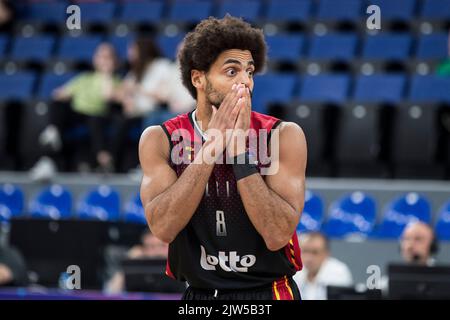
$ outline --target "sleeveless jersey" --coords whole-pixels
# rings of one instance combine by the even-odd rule
[[[237,184],[231,164],[215,164],[202,198],[193,216],[187,225],[169,246],[166,274],[178,280],[185,281],[194,288],[213,289],[245,289],[267,285],[285,276],[291,276],[302,268],[297,236],[295,232],[286,247],[276,251],[270,251],[261,236],[252,224],[247,214],[237,188]],[[193,160],[195,156],[195,149],[201,147],[204,140],[194,122],[191,111],[166,121],[161,125],[169,140],[171,154],[181,157],[176,160],[171,156],[168,163],[179,177],[190,164],[178,159]],[[257,133],[263,131],[267,132],[266,146],[270,140],[270,132],[281,123],[279,119],[252,111],[250,128]],[[258,152],[256,157],[259,172],[264,166],[261,162]],[[258,146],[261,141],[258,135]]]

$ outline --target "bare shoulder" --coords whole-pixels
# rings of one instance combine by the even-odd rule
[[[167,136],[162,127],[158,125],[159,126],[151,126],[145,129],[141,135],[139,143],[139,151],[141,158],[146,154],[150,153],[157,153],[162,155],[167,156],[169,151],[169,141]]]
[[[297,123],[293,122],[282,121],[278,127],[280,131],[280,142],[287,141],[291,144],[293,143],[295,144],[306,145],[306,141],[304,133],[302,129]]]

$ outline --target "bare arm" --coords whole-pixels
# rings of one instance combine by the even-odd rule
[[[140,142],[139,152],[140,156],[140,160],[144,175],[140,192],[143,205],[145,209],[145,214],[150,228],[153,234],[161,240],[167,243],[172,242],[180,231],[186,226],[194,213],[203,195],[208,180],[214,165],[205,163],[199,164],[192,163],[186,168],[181,176],[177,179],[176,174],[168,164],[169,154],[169,145],[168,140],[161,127],[155,126],[149,128],[144,132]],[[201,156],[203,152],[199,152],[197,156]]]
[[[276,174],[265,176],[265,182],[261,174],[254,174],[239,180],[237,185],[248,216],[256,229],[264,239],[269,250],[275,251],[280,249],[286,245],[294,233],[303,209],[304,201],[306,157],[306,143],[303,132],[299,126],[293,123],[282,123],[280,130],[279,169]]]
[[[9,267],[3,264],[0,264],[0,286],[4,284],[6,284],[12,281],[13,279],[13,275]]]
[[[178,179],[175,173],[169,165],[169,142],[161,127],[155,126],[147,129],[142,135],[139,148],[139,156],[144,175],[141,187],[141,197],[149,227],[154,235],[166,243],[172,242],[178,234],[188,223],[198,206],[205,191],[206,186],[214,166],[214,162],[201,160],[207,158],[216,158],[222,154],[227,142],[222,140],[220,151],[214,146],[220,140],[209,140],[205,142],[195,157],[193,162],[186,168]],[[225,132],[227,128],[232,128],[238,115],[241,104],[238,100],[243,91],[233,90],[226,96],[218,111],[214,106],[212,116],[207,129],[214,129],[221,133],[222,137],[226,137]]]
[[[63,86],[63,87],[56,88],[52,93],[52,97],[54,100],[61,101],[70,99],[72,96],[72,94],[68,91],[66,87]]]

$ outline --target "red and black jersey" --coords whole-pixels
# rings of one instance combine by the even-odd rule
[[[188,282],[190,286],[197,288],[214,289],[240,289],[257,287],[267,285],[286,276],[292,276],[302,267],[297,237],[295,232],[290,241],[284,248],[274,252],[267,249],[265,242],[252,224],[246,212],[237,188],[237,183],[233,172],[232,165],[224,163],[215,165],[207,185],[202,199],[196,211],[190,221],[169,246],[169,251],[166,274],[177,279]],[[195,155],[195,149],[201,146],[204,141],[201,134],[195,127],[191,112],[177,116],[163,123],[162,127],[169,139],[172,156],[179,156],[177,161],[170,157],[169,164],[179,177],[189,164],[184,161],[178,161],[180,158],[193,160]],[[271,131],[281,123],[279,119],[252,111],[251,116],[251,128],[256,132],[266,131],[268,144]],[[263,166],[257,152],[258,166],[260,173]]]

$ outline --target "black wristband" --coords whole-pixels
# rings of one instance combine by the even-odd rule
[[[237,181],[246,177],[254,174],[259,172],[257,165],[252,161],[248,152],[245,152],[245,153],[235,156],[232,163],[233,170],[236,180]]]

